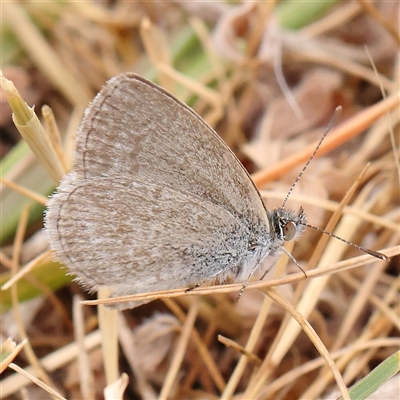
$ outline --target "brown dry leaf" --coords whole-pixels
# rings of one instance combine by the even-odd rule
[[[287,97],[283,95],[271,101],[266,107],[263,118],[261,119],[259,132],[257,138],[243,146],[243,150],[248,157],[261,168],[272,165],[278,161],[277,154],[281,154],[282,159],[284,157],[283,150],[279,148],[287,145],[286,140],[305,131],[327,122],[332,115],[335,107],[334,100],[335,91],[339,90],[341,83],[341,74],[333,71],[322,68],[315,68],[309,72],[305,73],[300,83],[293,89],[292,94],[303,115],[300,120],[292,108],[287,101]],[[295,148],[299,148],[300,144],[293,143]],[[271,144],[276,149],[271,149]],[[271,154],[275,156],[271,160]],[[304,137],[300,140],[304,141]]]
[[[348,23],[338,27],[335,35],[341,39],[343,48],[346,55],[350,56],[356,54],[360,54],[362,62],[369,62],[363,47],[367,46],[374,62],[378,65],[382,63],[389,62],[398,49],[396,43],[386,29],[373,18],[367,14],[362,14]],[[387,20],[394,27],[398,26],[399,2],[376,2],[374,5],[383,18]],[[358,49],[362,50],[354,52]],[[352,47],[348,44],[353,44]]]
[[[243,61],[245,57],[243,51],[239,47],[241,37],[243,39],[257,14],[257,8],[253,2],[245,2],[240,5],[233,7],[223,14],[218,22],[213,34],[213,43],[216,53],[235,61]]]
[[[146,320],[139,326],[133,332],[138,361],[143,372],[147,377],[149,381],[154,381],[158,374],[156,372],[172,349],[181,329],[181,325],[176,318],[168,314],[161,314],[157,313],[152,317]]]
[[[273,139],[278,138],[282,139],[291,137],[318,125],[322,122],[329,120],[335,107],[334,100],[334,94],[340,87],[342,83],[342,79],[341,74],[335,71],[317,67],[304,74],[300,83],[293,90],[293,96],[302,112],[303,118],[299,121],[287,101],[283,96],[273,101],[269,106],[262,122],[262,128],[266,122],[265,119],[272,119],[270,131],[268,136]]]

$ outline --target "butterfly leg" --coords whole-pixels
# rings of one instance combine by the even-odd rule
[[[238,294],[237,299],[236,301],[238,302],[242,295],[250,280],[255,270],[254,268],[250,273],[249,275],[243,284],[241,289],[239,293]]]
[[[244,283],[238,295],[237,300],[238,302],[242,294],[247,286],[255,270],[257,267],[253,269]],[[260,279],[261,280],[263,280],[266,275],[275,265],[277,261],[276,259],[273,264],[269,267],[267,269],[264,273]]]
[[[275,266],[278,260],[277,258],[266,270],[263,274],[261,278],[259,279],[262,280],[263,280],[269,271],[271,271]]]

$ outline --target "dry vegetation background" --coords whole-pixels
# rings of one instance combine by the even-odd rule
[[[337,398],[340,375],[348,388],[399,349],[399,183],[398,157],[399,153],[399,4],[395,2],[163,2],[73,2],[26,2],[2,2],[2,70],[5,77],[13,82],[28,105],[34,107],[48,131],[60,131],[64,144],[65,170],[71,165],[73,137],[87,104],[110,77],[131,70],[157,82],[189,104],[213,126],[249,170],[271,208],[279,205],[326,127],[337,105],[343,106],[342,114],[289,200],[289,208],[304,207],[312,225],[324,228],[334,213],[327,229],[332,230],[343,212],[335,233],[367,248],[380,250],[393,258],[389,263],[366,255],[334,239],[316,246],[321,236],[310,229],[291,252],[308,274],[307,280],[293,263],[283,259],[263,282],[251,283],[238,303],[236,299],[240,286],[203,288],[184,296],[168,293],[150,304],[118,314],[107,309],[101,317],[109,329],[99,333],[97,307],[79,305],[80,296],[93,299],[65,275],[65,270],[51,261],[42,229],[43,204],[56,185],[20,138],[11,119],[11,111],[3,95],[1,108],[2,144],[1,284],[9,283],[1,293],[1,325],[2,341],[11,336],[22,348],[4,345],[0,396],[5,399],[50,399],[49,391],[23,377],[18,365],[54,390],[53,397],[73,399],[109,398],[290,399]],[[400,398],[398,376],[388,381],[378,396],[382,399]],[[318,336],[337,364],[328,368]],[[105,387],[122,371],[121,389]],[[304,329],[288,314],[297,312],[306,318],[315,332],[297,315]],[[100,343],[102,335],[108,345],[103,359]],[[111,338],[118,333],[119,356]]]

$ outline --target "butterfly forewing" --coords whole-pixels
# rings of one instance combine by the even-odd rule
[[[91,104],[81,125],[77,137],[74,169],[79,179],[89,179],[96,176],[108,175],[115,176],[139,173],[150,178],[162,185],[169,185],[183,192],[187,192],[206,199],[224,207],[236,216],[247,218],[251,223],[254,219],[266,221],[266,212],[260,196],[248,174],[236,157],[214,131],[192,110],[159,87],[134,74],[125,74],[111,79]]]

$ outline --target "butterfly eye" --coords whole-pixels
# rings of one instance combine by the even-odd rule
[[[256,244],[249,244],[248,251],[254,252],[257,246]]]
[[[296,224],[292,221],[287,221],[285,225],[283,227],[283,238],[285,241],[289,241],[293,239],[295,235],[296,231]]]

